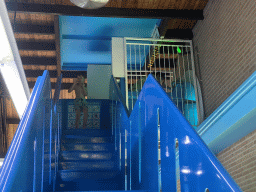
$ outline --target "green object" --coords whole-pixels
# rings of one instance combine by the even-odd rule
[[[177,52],[180,53],[181,53],[181,50],[178,46],[177,48]]]

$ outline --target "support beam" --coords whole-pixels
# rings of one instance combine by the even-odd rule
[[[168,28],[168,24],[170,19],[169,18],[165,18],[164,20],[163,18],[158,28],[160,37],[164,37],[166,33]]]
[[[17,43],[19,50],[56,50],[55,45],[55,43],[41,42],[33,42],[21,41],[17,41]]]
[[[6,4],[8,11],[30,12],[39,13],[43,13],[63,15],[83,16],[106,17],[110,17],[133,18],[156,18],[160,19],[167,18],[176,18],[180,19],[199,20],[203,20],[203,10],[191,10],[157,9],[135,9],[121,8],[105,7],[98,9],[83,9],[76,6],[63,5],[49,4],[41,4],[23,3],[7,2]]]
[[[168,29],[165,35],[165,38],[168,39],[187,39],[192,40],[193,38],[193,33],[191,29]]]
[[[50,34],[54,34],[55,30],[54,32],[54,25],[43,25],[27,24],[14,24],[16,25],[12,25],[14,32],[23,33],[39,33]]]
[[[24,65],[55,65],[57,64],[56,59],[55,57],[21,57],[22,63]]]
[[[60,46],[60,37],[59,22],[59,16],[57,15],[55,15],[54,18],[55,35],[55,41],[56,49],[56,53],[57,69],[57,73],[59,77],[61,74],[61,61]]]
[[[20,120],[21,119],[15,118],[7,118],[6,121],[7,124],[19,124]]]
[[[86,79],[87,77],[87,72],[85,71],[62,71],[62,78],[77,78],[78,75],[81,75],[85,77]],[[26,77],[35,77],[42,76],[42,75],[44,71],[45,70],[25,70]],[[49,70],[50,77],[53,78],[57,78],[57,71],[55,70]]]
[[[62,83],[61,86],[61,90],[68,89],[74,84],[72,83]],[[29,88],[33,88],[36,82],[28,82],[29,86]],[[56,85],[57,84],[52,82],[51,84],[51,88],[54,89],[55,89]],[[86,82],[85,85],[86,86],[87,86]]]

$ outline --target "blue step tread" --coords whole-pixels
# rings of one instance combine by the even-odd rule
[[[61,145],[61,150],[64,151],[106,151],[111,152],[113,151],[115,146],[114,145],[113,143],[102,143],[90,144],[86,143],[84,144],[68,143],[64,143],[62,144]]]
[[[68,161],[71,160],[73,161],[78,160],[76,161],[85,160],[83,161],[94,160],[96,161],[101,160],[111,160],[113,157],[113,152],[108,152],[102,151],[104,152],[94,151],[61,151],[61,159],[64,160]]]
[[[62,170],[79,171],[87,171],[92,170],[96,171],[101,170],[113,170],[118,169],[117,163],[113,161],[94,161],[88,162],[80,161],[75,161],[73,162],[60,162],[60,164],[59,169]]]
[[[109,171],[86,171],[88,172],[80,171],[73,171],[61,170],[59,171],[58,172],[58,177],[60,182],[70,182],[70,181],[74,182],[88,179],[99,180],[105,180],[114,178],[120,172],[116,170],[116,171],[111,170]]]
[[[61,141],[62,139],[61,143],[69,143],[80,144],[84,143],[82,144],[89,143],[113,143],[113,138],[111,137],[94,137],[80,136],[68,135],[64,135],[66,136],[62,136]]]
[[[111,130],[104,130],[98,129],[100,130],[94,129],[67,129],[62,131],[62,135],[81,135],[93,137],[94,136],[111,136]]]
[[[122,190],[111,190],[109,191],[54,191],[57,192],[125,192],[125,190],[121,191]],[[148,192],[145,190],[130,190],[132,191],[128,191],[131,192]]]

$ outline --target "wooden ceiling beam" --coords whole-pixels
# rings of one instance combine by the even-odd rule
[[[87,72],[85,71],[62,71],[62,78],[77,78],[78,75],[81,75],[85,77],[86,79],[87,77]],[[44,71],[45,70],[25,70],[26,77],[35,77],[42,76],[42,75]],[[50,79],[51,78],[57,78],[57,71],[55,70],[49,70]]]
[[[28,24],[14,24],[16,25],[12,24],[14,32],[23,33],[40,33],[49,34],[53,34],[55,33],[54,26],[55,25],[44,25]]]
[[[73,84],[74,83],[62,83],[61,86],[61,90],[65,89],[69,89]],[[36,82],[28,82],[29,88],[33,88]],[[54,89],[55,89],[56,85],[56,83],[51,82],[51,88]],[[87,84],[84,85],[87,86]]]
[[[17,41],[17,45],[20,51],[21,50],[56,50],[55,45],[55,41],[54,43],[44,42],[35,42],[21,41]]]
[[[6,121],[7,124],[19,124],[20,120],[21,119],[15,118],[7,118]]]
[[[194,20],[203,20],[204,18],[203,14],[203,10],[187,10],[165,9],[145,9],[125,8],[121,8],[105,7],[98,9],[83,9],[76,6],[65,5],[49,4],[40,4],[26,3],[6,2],[6,4],[8,11],[24,12],[41,13],[53,14],[62,15],[85,16],[104,17],[110,17],[133,18],[156,18],[160,19],[169,18],[174,18]]]
[[[187,39],[192,40],[193,38],[193,34],[192,29],[169,29],[166,31],[165,38],[168,39]]]
[[[56,58],[54,57],[23,57],[25,56],[21,57],[22,63],[24,65],[56,65]]]

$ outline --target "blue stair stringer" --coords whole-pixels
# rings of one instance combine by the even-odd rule
[[[119,149],[121,158],[121,170],[125,169],[125,162],[127,162],[126,175],[126,181],[125,185],[127,190],[143,190],[155,192],[162,192],[177,191],[177,186],[180,185],[181,192],[201,192],[206,191],[213,192],[240,192],[242,191],[218,160],[208,148],[207,146],[171,100],[161,86],[152,75],[149,75],[136,102],[131,114],[128,114],[124,100],[121,95],[116,82],[112,77],[112,90],[110,95],[114,101],[112,104],[114,111],[112,117],[118,117],[113,119],[115,131],[115,142]]]

